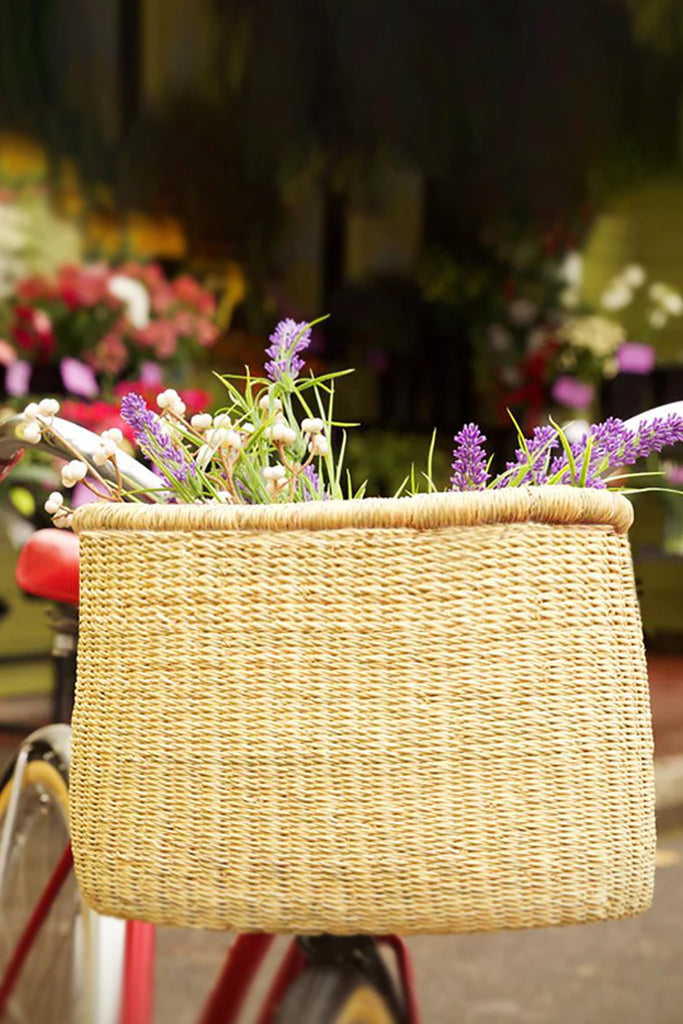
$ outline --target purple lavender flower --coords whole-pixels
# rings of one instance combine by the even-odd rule
[[[302,496],[304,501],[316,500],[318,494],[320,489],[320,477],[315,467],[311,464],[301,470],[301,476],[308,480],[310,487],[304,483],[302,489]],[[324,491],[322,496],[324,501],[328,496]]]
[[[683,440],[683,417],[676,414],[671,414],[664,419],[658,418],[634,431],[629,429],[620,419],[612,418],[591,427],[589,434],[571,447],[578,477],[585,470],[585,487],[605,487],[604,474],[611,470],[633,464],[640,458],[645,458]],[[552,462],[551,474],[561,473],[558,483],[578,483],[573,479],[567,455],[563,453]]]
[[[506,486],[509,482],[514,480],[517,484],[546,484],[548,479],[548,467],[551,453],[559,444],[558,432],[550,425],[535,427],[532,438],[527,441],[528,454],[521,447],[515,451],[515,461],[507,463],[506,470],[511,473],[500,481],[500,486]],[[524,467],[526,471],[520,479],[519,473]]]
[[[271,381],[278,382],[287,374],[293,379],[297,378],[304,365],[304,361],[298,355],[311,344],[311,331],[306,322],[297,323],[293,319],[289,318],[279,322],[270,338],[271,345],[265,351],[270,360],[265,365],[266,373]]]
[[[489,477],[487,469],[487,456],[483,446],[487,438],[482,434],[478,426],[472,423],[464,426],[454,439],[456,445],[453,454],[451,489],[455,491],[484,489]]]
[[[123,398],[121,404],[121,418],[132,427],[136,442],[140,448],[155,464],[162,478],[171,485],[175,482],[186,483],[194,472],[194,467],[189,461],[184,451],[173,443],[166,427],[159,416],[148,407],[144,399],[135,392],[129,392]]]

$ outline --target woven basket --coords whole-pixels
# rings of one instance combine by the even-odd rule
[[[73,743],[72,830],[78,880],[88,904],[104,913],[168,924],[251,931],[318,933],[457,932],[578,922],[631,915],[648,907],[651,898],[654,850],[652,743],[646,669],[627,533],[633,513],[625,497],[604,492],[555,487],[409,498],[252,507],[88,505],[74,514],[81,550],[81,638]]]

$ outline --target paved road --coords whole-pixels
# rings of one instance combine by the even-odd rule
[[[651,911],[637,919],[586,926],[458,937],[420,937],[408,941],[415,965],[424,1024],[683,1024],[683,833],[661,836],[655,902]],[[157,1024],[191,1024],[226,948],[227,937],[167,928],[159,934]]]

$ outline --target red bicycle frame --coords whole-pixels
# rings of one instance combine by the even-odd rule
[[[269,934],[242,934],[235,939],[229,951],[224,965],[199,1019],[197,1024],[237,1024],[238,1016],[253,982],[275,938]],[[130,920],[127,924],[121,1006],[120,1024],[152,1024],[153,1014],[155,926]],[[72,868],[73,860],[70,846],[66,847],[39,898],[0,981],[0,1017],[2,1017],[26,959],[53,904]],[[276,1009],[289,986],[306,965],[306,959],[294,939],[286,949],[259,1013],[256,1024],[271,1024]],[[395,957],[405,1007],[405,1024],[420,1024],[411,965],[403,942],[395,936],[379,937],[376,942],[391,949]]]

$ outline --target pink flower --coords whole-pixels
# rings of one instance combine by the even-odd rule
[[[557,378],[552,386],[551,393],[553,400],[572,409],[587,409],[593,400],[595,393],[594,385],[580,381],[570,376],[565,375]]]
[[[6,367],[17,360],[17,353],[10,343],[3,339],[0,339],[0,365]]]
[[[646,375],[653,371],[655,363],[655,350],[651,345],[631,342],[626,342],[620,346],[617,352],[618,367],[621,372]]]
[[[211,293],[202,288],[196,280],[188,275],[180,275],[173,283],[172,287],[178,301],[193,308],[198,312],[206,316],[214,316],[216,309],[215,300]]]
[[[128,351],[120,335],[114,332],[109,332],[98,344],[88,358],[90,363],[100,372],[117,377],[129,362]]]

